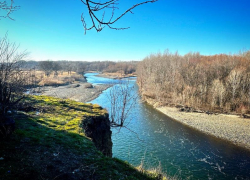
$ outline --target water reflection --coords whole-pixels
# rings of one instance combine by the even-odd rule
[[[132,121],[129,125],[130,130],[122,128],[118,134],[116,129],[113,129],[113,134],[112,139],[114,144],[113,147],[113,156],[127,161],[136,166],[137,166],[143,161],[146,168],[154,168],[161,165],[162,171],[173,177],[176,176],[185,179],[250,179],[250,152],[235,146],[225,141],[222,141],[185,126],[157,111],[147,104],[142,103],[138,98],[138,102],[132,111],[129,117]],[[110,89],[108,89],[96,99],[91,102],[96,103],[108,109],[111,106],[107,100],[107,94]],[[91,74],[87,74],[87,80],[92,83],[113,83],[117,80],[111,80],[106,78],[96,77]],[[136,85],[135,81],[131,81],[131,85]],[[134,89],[135,93],[138,89]]]

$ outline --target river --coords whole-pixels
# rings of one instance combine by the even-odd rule
[[[142,102],[138,97],[137,102],[131,111],[128,117],[129,124],[127,129],[123,128],[120,129],[116,128],[112,128],[113,156],[126,161],[135,166],[142,164],[144,168],[148,169],[157,168],[170,177],[175,177],[179,179],[250,179],[250,151],[244,149],[231,144],[227,142],[204,134],[198,131],[183,125],[161,113],[150,106]],[[97,73],[88,73],[84,75],[87,77],[87,81],[94,84],[109,84],[118,82],[119,81],[95,76]],[[90,103],[98,104],[107,109],[110,109],[110,103],[107,99],[107,95],[111,89],[109,88],[102,93],[99,97]],[[138,89],[135,78],[131,78],[130,82],[130,86],[133,86],[133,93],[138,93]]]

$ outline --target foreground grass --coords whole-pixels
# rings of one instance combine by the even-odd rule
[[[49,179],[157,179],[157,174],[144,171],[140,171],[127,163],[118,159],[105,157],[97,150],[89,138],[87,138],[81,128],[81,122],[84,118],[92,116],[101,116],[108,112],[97,105],[85,104],[69,100],[65,100],[44,96],[30,96],[25,100],[26,112],[21,112],[15,115],[16,126],[16,130],[10,138],[0,141],[0,179],[42,179],[40,180]]]

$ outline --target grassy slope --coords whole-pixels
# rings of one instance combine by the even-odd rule
[[[85,136],[83,131],[79,126],[84,117],[93,116],[100,116],[107,112],[97,105],[85,104],[73,101],[60,99],[44,96],[30,96],[26,99],[26,103],[30,104],[37,110],[19,113],[15,116],[16,124],[16,130],[10,138],[0,141],[0,173],[0,179],[62,179],[156,179],[155,174],[142,173],[127,163],[117,159],[104,157],[94,146],[90,139]]]

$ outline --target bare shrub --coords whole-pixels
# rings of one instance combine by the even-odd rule
[[[91,83],[87,83],[83,86],[86,88],[93,88],[93,85]]]
[[[214,107],[215,106],[223,107],[223,104],[225,96],[226,90],[222,82],[218,79],[217,79],[213,81],[212,87],[211,92],[212,90],[212,101],[211,105]]]
[[[75,73],[71,75],[71,78],[75,79],[74,80],[74,81],[78,81],[82,79],[83,77],[83,75]]]
[[[14,43],[10,43],[7,39],[7,35],[5,35],[5,37],[0,40],[0,119],[4,119],[2,117],[6,115],[7,111],[13,109],[18,102],[24,97],[24,93],[26,84],[26,80],[29,74],[27,71],[23,71],[20,67],[21,67],[21,60],[28,54],[25,52],[18,52],[18,46]]]

